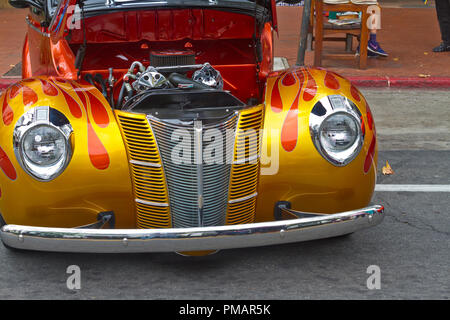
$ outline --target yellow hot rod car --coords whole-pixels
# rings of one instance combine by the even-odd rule
[[[75,252],[207,252],[224,249],[279,244],[339,236],[378,224],[383,218],[383,206],[369,205],[376,181],[377,147],[375,125],[368,105],[361,92],[347,80],[331,71],[297,66],[278,72],[273,71],[273,34],[277,27],[275,1],[245,0],[9,0],[14,7],[30,7],[26,21],[28,28],[23,49],[22,80],[3,91],[0,97],[0,209],[1,239],[7,247],[32,250]]]

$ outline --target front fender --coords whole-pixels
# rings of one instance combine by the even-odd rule
[[[8,224],[24,224],[36,226],[73,227],[90,223],[96,220],[98,212],[114,210],[117,227],[128,228],[135,227],[135,216],[132,212],[134,205],[128,162],[125,147],[114,115],[107,101],[95,87],[60,78],[38,77],[23,80],[4,91],[0,98],[1,115],[0,122],[0,184],[1,191],[0,211]],[[16,123],[24,113],[38,106],[48,106],[62,112],[69,120],[73,128],[73,141],[74,147],[72,159],[63,173],[52,181],[46,182],[38,181],[24,171],[17,160],[13,150],[13,132]]]
[[[273,218],[273,213],[266,208],[273,208],[276,202],[282,200],[291,202],[293,207],[301,211],[329,213],[350,210],[366,206],[370,201],[375,187],[377,152],[375,128],[368,104],[361,93],[347,80],[332,72],[321,69],[296,67],[289,70],[270,76],[267,82],[265,100],[266,105],[262,151],[270,156],[261,158],[262,165],[257,206],[257,221],[266,221]],[[316,149],[311,138],[309,127],[309,117],[312,109],[317,102],[324,97],[337,94],[342,95],[354,102],[361,113],[363,120],[364,144],[359,154],[354,160],[344,167],[335,166],[323,158]]]

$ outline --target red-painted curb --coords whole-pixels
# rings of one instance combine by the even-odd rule
[[[389,85],[389,81],[388,77],[378,77],[374,76],[370,77],[370,76],[366,77],[360,76],[362,77],[348,77],[348,78],[355,86],[360,87],[375,87],[373,88],[388,87]]]
[[[0,78],[0,92],[5,89],[9,87],[11,85],[21,80],[19,79],[4,79]]]

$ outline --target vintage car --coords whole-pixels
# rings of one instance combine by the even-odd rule
[[[80,252],[175,252],[193,255],[210,253],[222,249],[270,245],[341,236],[380,223],[384,215],[382,205],[370,205],[376,181],[377,144],[374,121],[367,102],[359,90],[343,77],[325,69],[297,66],[274,72],[273,38],[277,28],[275,0],[9,0],[14,7],[29,9],[22,61],[22,80],[3,91],[0,97],[0,184],[1,240],[8,248],[49,251]]]

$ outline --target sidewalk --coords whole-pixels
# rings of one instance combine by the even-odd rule
[[[382,87],[392,86],[409,87],[445,87],[450,88],[450,53],[432,53],[431,49],[441,42],[440,35],[435,9],[421,4],[421,0],[381,0],[382,10],[382,30],[379,30],[377,37],[383,48],[391,55],[387,58],[369,58],[367,70],[358,70],[357,65],[357,59],[345,59],[323,60],[323,67],[328,68],[351,79],[357,86]],[[0,76],[6,73],[21,60],[21,51],[26,28],[25,18],[28,9],[0,9]],[[284,7],[278,6],[279,37],[275,36],[275,55],[279,57],[286,57],[290,65],[295,64],[298,46],[302,7]],[[326,42],[323,47],[325,51],[343,50],[343,44]],[[313,65],[313,52],[306,52],[306,65]],[[0,78],[0,90],[15,80]],[[358,45],[355,40],[354,49]]]
[[[22,50],[24,40],[27,27],[25,20],[26,15],[30,11],[27,9],[19,9],[9,8],[7,9],[0,9],[0,76],[4,74],[21,60]]]
[[[388,7],[382,7],[381,20],[382,30],[378,30],[377,39],[385,50],[391,55],[387,58],[368,58],[368,66],[366,70],[357,69],[357,59],[323,59],[323,67],[328,68],[355,81],[358,86],[383,86],[394,85],[419,87],[423,86],[442,87],[450,87],[450,52],[442,53],[433,53],[431,49],[441,43],[439,28],[434,7],[424,6],[420,8],[397,8],[393,6]],[[279,37],[275,41],[275,55],[286,57],[290,65],[295,64],[296,60],[300,26],[303,7],[277,7],[279,20]],[[334,52],[338,51],[343,52],[344,43],[324,42],[324,51]],[[312,65],[314,52],[307,52],[305,61],[307,65]],[[356,40],[352,48],[357,48]]]

